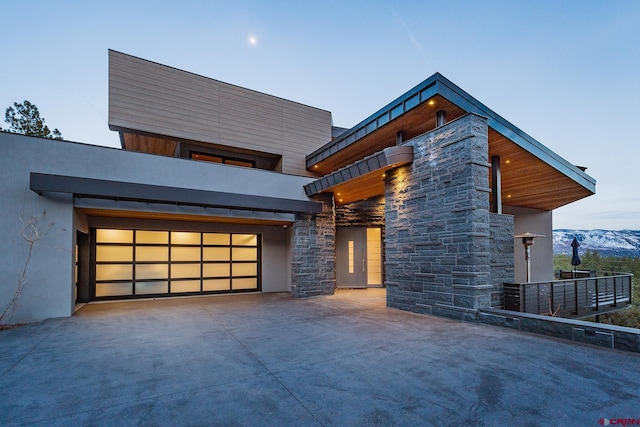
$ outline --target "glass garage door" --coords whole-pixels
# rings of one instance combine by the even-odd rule
[[[120,298],[248,291],[260,291],[260,236],[256,234],[192,232],[135,230],[106,229],[95,229],[95,299]]]

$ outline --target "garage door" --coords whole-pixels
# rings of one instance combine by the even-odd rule
[[[94,229],[93,265],[95,267],[93,299],[106,299],[140,297],[255,291],[260,290],[260,236],[256,234],[142,230]]]

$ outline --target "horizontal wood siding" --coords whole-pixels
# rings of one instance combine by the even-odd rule
[[[210,143],[265,152],[282,156],[282,172],[290,174],[309,175],[305,167],[305,156],[331,139],[331,116],[329,112],[197,75],[113,51],[109,51],[109,125],[169,137]]]

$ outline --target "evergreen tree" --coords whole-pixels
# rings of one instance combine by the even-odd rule
[[[41,117],[36,105],[26,100],[22,103],[14,102],[13,106],[7,108],[5,114],[5,122],[9,124],[9,129],[0,129],[1,131],[22,134],[30,136],[42,137],[51,139],[62,140],[62,133],[56,128],[51,131],[45,123],[45,119]]]

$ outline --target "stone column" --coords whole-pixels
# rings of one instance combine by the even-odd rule
[[[297,214],[295,222],[292,227],[291,239],[291,269],[292,273],[291,286],[291,294],[295,297],[308,297],[318,295],[330,295],[334,293],[335,287],[335,218],[333,198],[333,194],[323,194],[313,197],[317,201],[322,202],[323,208],[320,214]]]
[[[490,213],[490,228],[491,238],[490,242],[491,270],[491,282],[493,286],[491,297],[491,306],[497,308],[503,308],[504,300],[504,294],[503,283],[515,283],[515,278],[514,267],[515,263],[514,254],[514,217],[511,215],[503,215],[495,213]]]
[[[469,320],[476,320],[477,309],[491,306],[490,248],[488,134],[487,119],[476,114],[468,114],[406,143],[414,146],[414,163],[387,173],[385,197],[386,231],[386,244],[385,263],[388,306],[410,311]]]

